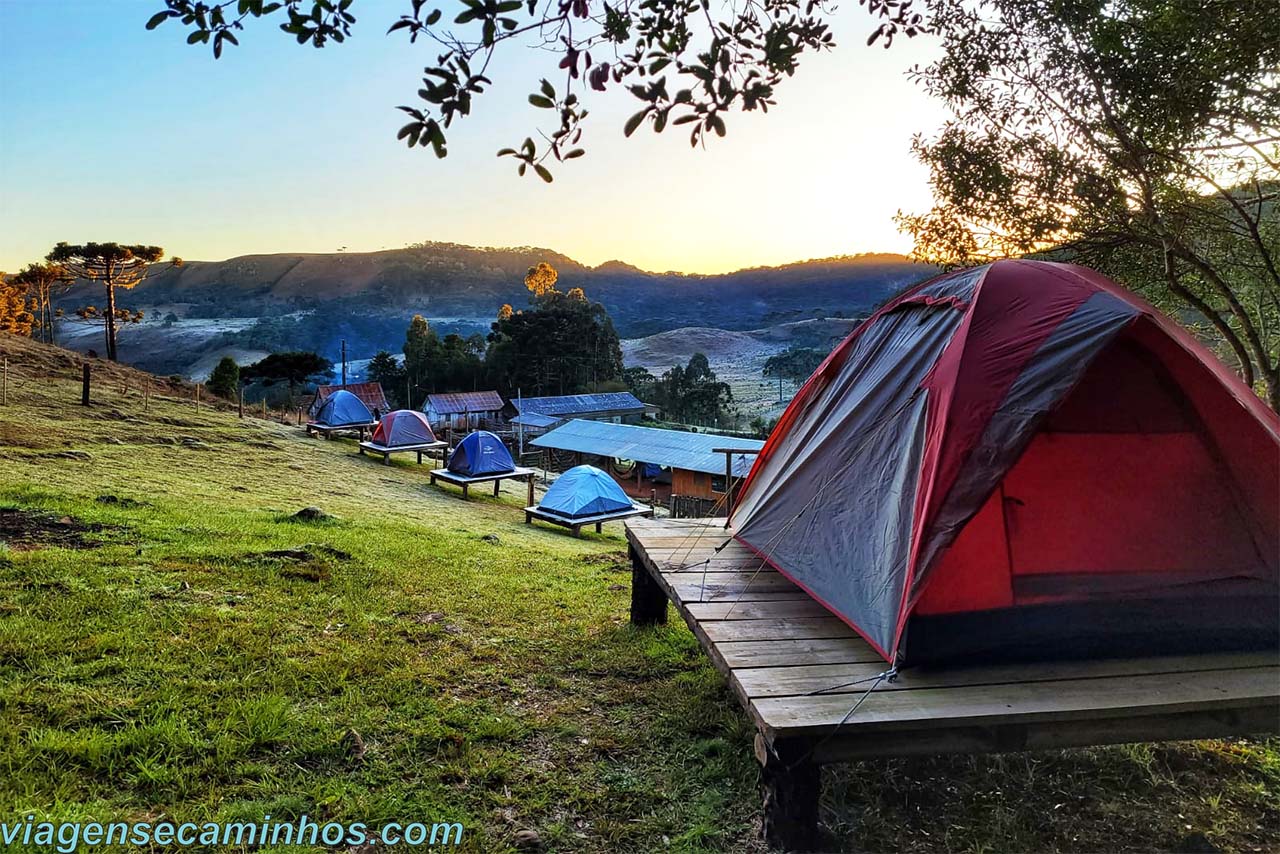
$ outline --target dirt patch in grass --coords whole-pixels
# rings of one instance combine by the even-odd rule
[[[17,550],[27,550],[52,546],[74,549],[96,548],[103,544],[97,540],[86,536],[104,531],[105,526],[94,523],[86,523],[69,516],[63,516],[11,507],[0,508],[0,541]]]
[[[606,552],[589,554],[582,557],[582,562],[589,565],[597,565],[608,570],[621,571],[630,569],[629,561],[626,554],[622,552]]]
[[[334,563],[350,561],[354,558],[351,554],[326,544],[307,543],[293,548],[279,549],[256,553],[250,556],[251,561],[277,565],[281,577],[313,582],[325,581],[330,578]]]
[[[104,494],[96,497],[95,501],[100,504],[125,508],[135,508],[147,506],[146,502],[139,501],[131,498],[119,496],[111,494]]]

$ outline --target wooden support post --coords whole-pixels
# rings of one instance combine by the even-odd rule
[[[84,406],[90,406],[91,366],[86,361],[83,365],[82,380],[82,397],[81,404]]]
[[[6,356],[3,361],[3,381],[2,390],[0,390],[0,405],[7,405],[8,371],[8,360]]]
[[[242,420],[244,416],[244,401],[243,386],[237,386],[237,397],[238,415]]]
[[[629,544],[628,550],[632,566],[632,589],[630,617],[631,623],[638,626],[667,623],[668,603],[666,595],[658,583],[653,579],[634,546]]]
[[[195,405],[196,412],[198,413],[200,409],[201,387],[201,383],[196,383],[194,395]]]
[[[755,740],[755,754],[761,765],[761,790],[763,798],[763,830],[766,842],[770,847],[789,852],[803,852],[823,850],[819,827],[820,775],[818,765],[811,760],[812,746],[808,741],[776,741],[770,747],[758,733]]]
[[[527,497],[526,506],[534,506],[535,500],[535,475],[531,474],[526,477],[527,489]]]
[[[265,419],[267,418],[267,401],[264,396],[262,403],[262,418]]]
[[[732,516],[733,508],[732,473],[732,454],[725,454],[725,461],[726,519]]]
[[[500,480],[494,480],[494,486],[493,493],[496,498],[499,495],[500,487]]]

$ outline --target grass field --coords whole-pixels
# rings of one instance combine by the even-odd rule
[[[68,820],[282,820],[461,821],[466,851],[760,851],[755,769],[747,720],[682,624],[637,631],[626,623],[629,574],[619,525],[575,541],[561,530],[521,525],[518,488],[502,501],[430,489],[423,470],[404,461],[388,467],[355,456],[353,442],[305,440],[300,429],[193,407],[181,397],[154,397],[144,413],[136,375],[113,367],[98,383],[93,407],[79,407],[74,359],[0,335],[11,373],[8,404],[0,414],[0,606],[0,815]],[[866,763],[828,771],[825,819],[840,846],[858,850],[951,851],[1275,850],[1280,844],[1280,742],[1240,740],[998,756]],[[299,523],[290,515],[307,504],[321,507],[331,520]]]

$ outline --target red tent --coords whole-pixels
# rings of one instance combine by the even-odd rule
[[[862,634],[887,659],[900,662],[1001,655],[1031,656],[1276,645],[1280,559],[1280,419],[1189,333],[1134,295],[1084,267],[1043,262],[1004,261],[939,277],[906,291],[859,326],[829,357],[793,400],[757,459],[733,514],[734,535]]]

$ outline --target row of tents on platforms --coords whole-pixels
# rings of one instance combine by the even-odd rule
[[[377,448],[389,450],[440,445],[425,414],[414,410],[398,410],[387,413],[375,421],[374,414],[356,394],[346,389],[337,389],[325,397],[311,424],[332,430],[374,426],[370,444]],[[590,465],[579,465],[562,474],[553,484],[537,507],[539,511],[569,520],[635,511],[636,507],[614,479],[604,472]],[[464,478],[481,478],[517,472],[517,467],[508,449],[498,436],[489,431],[477,430],[465,436],[446,457],[447,471]]]
[[[641,401],[629,392],[616,392],[538,397],[517,397],[506,402],[497,391],[475,391],[428,395],[422,409],[433,429],[440,432],[509,427],[520,429],[527,436],[538,435],[572,419],[600,420],[615,423],[635,423],[647,414],[656,414],[657,407]],[[315,421],[329,397],[337,391],[344,390],[358,397],[376,419],[391,409],[380,382],[362,382],[343,385],[323,385],[318,388],[308,413]]]

